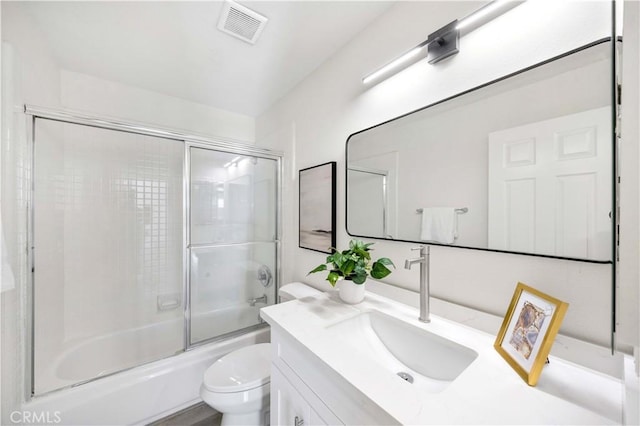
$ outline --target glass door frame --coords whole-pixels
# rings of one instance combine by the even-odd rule
[[[195,147],[243,155],[249,155],[276,161],[275,203],[275,290],[277,295],[281,279],[282,200],[282,178],[283,152],[256,147],[245,142],[226,138],[211,138],[138,122],[103,117],[70,110],[63,110],[24,105],[26,129],[27,156],[24,175],[26,182],[24,193],[26,204],[26,271],[27,281],[24,295],[21,298],[20,309],[25,320],[23,331],[24,382],[25,402],[35,397],[35,380],[34,369],[35,351],[34,338],[35,334],[34,323],[35,310],[34,301],[35,264],[34,259],[34,207],[33,203],[35,192],[35,134],[36,120],[41,119],[160,138],[183,142],[183,236],[182,265],[183,311],[183,352],[202,345],[216,341],[229,339],[268,325],[260,324],[190,345],[190,304],[188,244],[190,220],[190,179],[189,148]],[[161,359],[158,359],[121,370],[37,395],[39,397],[124,372]]]

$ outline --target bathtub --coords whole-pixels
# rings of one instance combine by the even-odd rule
[[[34,397],[22,406],[22,410],[53,419],[59,419],[59,425],[115,425],[146,424],[201,401],[199,391],[204,372],[216,359],[240,347],[269,341],[269,329],[264,327],[235,337],[203,345],[182,353],[158,361],[152,362],[73,387]],[[118,370],[126,360],[103,354],[114,352],[113,348],[124,347],[134,342],[143,347],[147,344],[163,344],[156,338],[164,333],[177,332],[176,321],[171,321],[97,337],[66,350],[47,368],[48,380],[56,380],[60,386],[68,386],[89,375],[94,377]],[[254,308],[241,310],[243,318],[254,318],[258,313],[258,306]],[[198,321],[208,322],[223,313],[217,312],[201,316]],[[87,357],[96,360],[92,371],[87,371],[87,364],[83,362]]]

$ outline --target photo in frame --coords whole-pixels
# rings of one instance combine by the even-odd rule
[[[519,282],[516,287],[515,291],[495,342],[494,347],[497,351],[522,378],[530,386],[535,387],[568,307],[567,303],[554,298],[531,287]]]
[[[336,162],[330,162],[299,170],[299,247],[330,254],[336,243]]]

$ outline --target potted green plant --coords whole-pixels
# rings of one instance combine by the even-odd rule
[[[309,274],[325,271],[329,271],[326,279],[334,288],[338,281],[344,280],[346,284],[341,284],[340,289],[340,296],[346,303],[358,303],[362,301],[364,297],[364,285],[369,275],[375,279],[381,279],[386,277],[392,272],[387,266],[395,266],[390,259],[383,257],[373,261],[370,254],[371,246],[375,243],[365,243],[360,240],[352,239],[349,244],[349,249],[341,251],[332,248],[333,253],[326,258],[326,262],[318,266],[308,273]]]

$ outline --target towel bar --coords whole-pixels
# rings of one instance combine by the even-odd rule
[[[458,214],[464,214],[468,212],[468,208],[466,207],[462,207],[464,208],[456,208],[455,211]],[[422,214],[423,210],[422,208],[418,208],[417,210],[416,208],[416,213],[420,214],[421,212]]]

